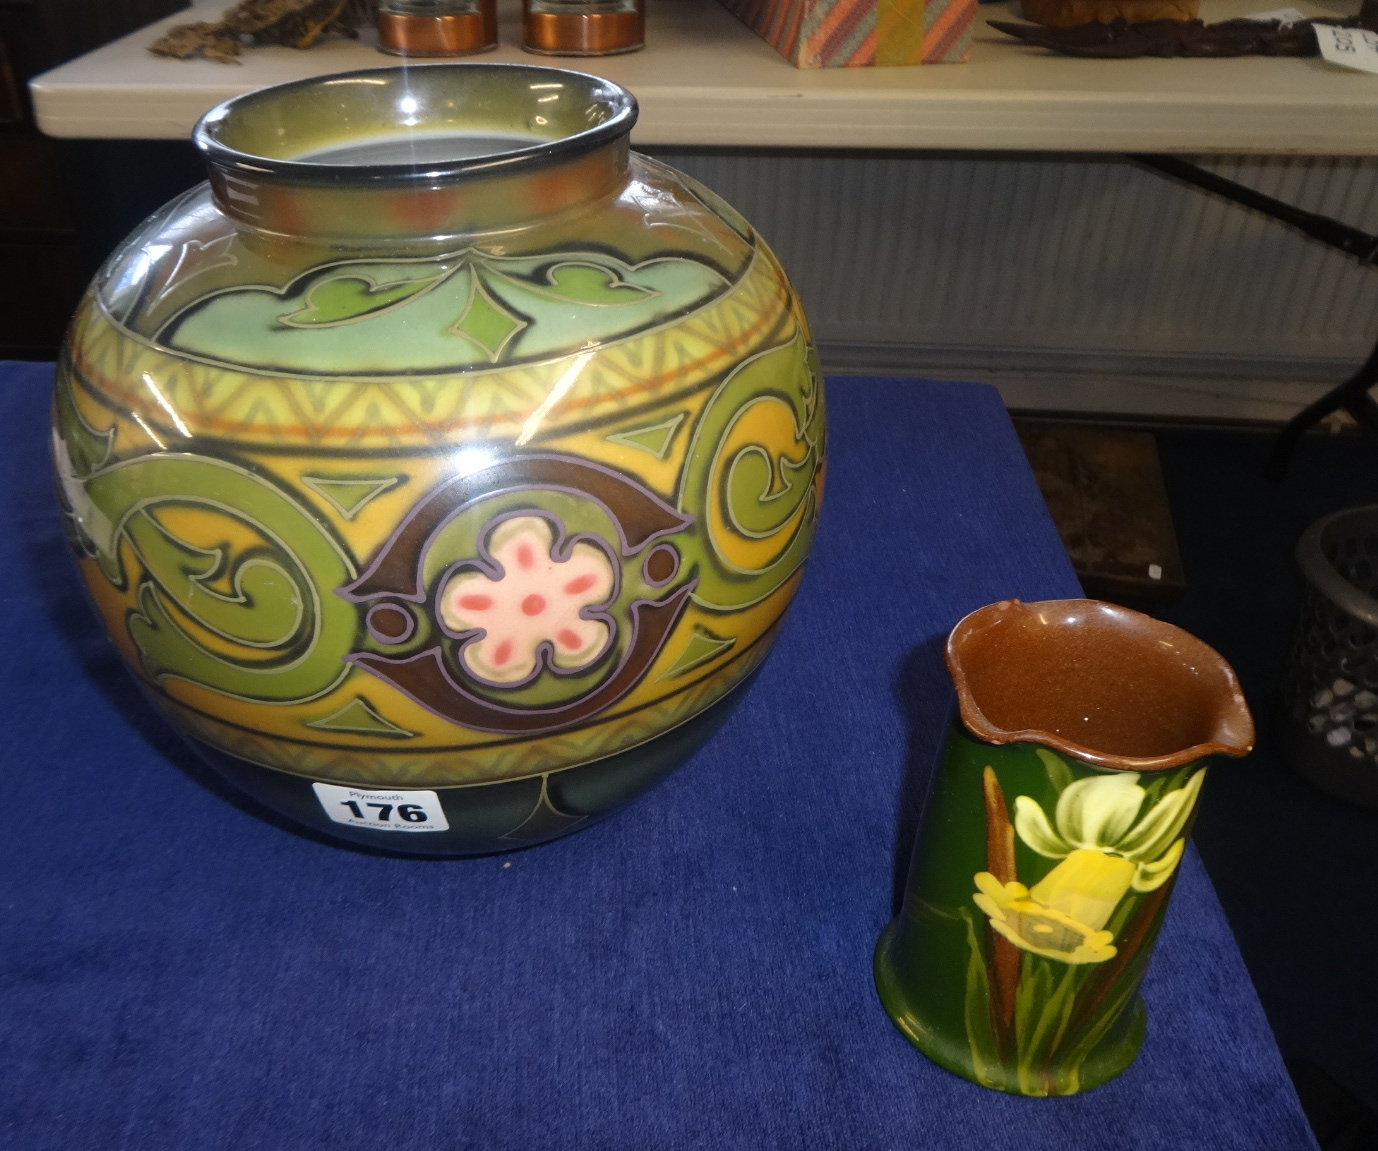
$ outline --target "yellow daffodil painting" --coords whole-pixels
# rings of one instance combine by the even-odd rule
[[[1145,1013],[1138,994],[1206,775],[1202,760],[1150,773],[1100,768],[1028,743],[996,747],[955,732],[949,742],[943,779],[930,797],[904,909],[878,948],[877,983],[889,1012],[913,1042],[943,1066],[990,1087],[1027,1095],[1065,1095],[1085,1090],[1113,1076],[1131,1061],[1145,1034]]]
[[[1004,884],[987,870],[975,874],[975,904],[988,916],[991,927],[1018,948],[1068,964],[1101,963],[1116,956],[1113,933],[1103,928],[1128,891],[1151,892],[1162,886],[1174,872],[1186,844],[1182,832],[1191,816],[1205,773],[1199,768],[1178,788],[1145,809],[1146,792],[1137,773],[1123,772],[1089,777],[1070,784],[1058,798],[1052,822],[1037,801],[1022,794],[1014,800],[1014,828],[1022,842],[1039,855],[1061,861],[1030,889],[1016,879]]]

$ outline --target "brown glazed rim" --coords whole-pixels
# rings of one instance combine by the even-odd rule
[[[1184,630],[1131,609],[1083,598],[1029,602],[1011,599],[983,606],[962,618],[950,632],[945,647],[945,661],[957,693],[962,722],[973,736],[988,743],[1000,745],[1025,742],[1044,746],[1089,764],[1110,769],[1140,772],[1155,772],[1187,764],[1211,755],[1244,756],[1254,749],[1255,727],[1237,677],[1227,661],[1210,646]],[[960,659],[964,643],[1009,612],[1046,609],[1067,610],[1107,609],[1133,623],[1152,642],[1166,641],[1190,653],[1196,661],[1214,667],[1223,679],[1221,695],[1229,694],[1217,708],[1215,737],[1166,754],[1142,757],[1115,754],[1091,749],[1055,733],[1036,729],[1009,730],[996,726],[977,705],[969,679]]]

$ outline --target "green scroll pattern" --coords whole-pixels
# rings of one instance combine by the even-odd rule
[[[233,463],[199,455],[172,453],[140,457],[108,465],[60,380],[57,394],[58,426],[54,446],[60,485],[77,538],[115,587],[126,588],[136,580],[138,608],[126,621],[148,675],[157,683],[174,676],[232,697],[276,704],[300,702],[322,695],[341,681],[350,668],[342,661],[356,643],[356,609],[329,592],[355,576],[352,561],[320,524],[271,482]],[[206,549],[178,538],[158,514],[176,508],[193,508],[249,528],[259,540],[255,546],[236,550],[226,544]],[[213,648],[193,635],[182,620],[224,641]],[[120,544],[127,544],[138,561],[138,575],[126,571]]]
[[[824,461],[825,431],[822,381],[814,351],[800,332],[791,341],[746,359],[719,385],[695,428],[680,488],[679,509],[695,516],[692,531],[700,561],[695,601],[709,610],[735,611],[759,602],[780,588],[803,563],[812,544],[818,512],[816,479]],[[745,444],[728,455],[727,441],[743,416],[757,404],[778,404],[787,410],[792,426],[781,442]],[[774,540],[777,544],[767,562],[754,566],[733,560],[734,542]],[[725,523],[715,527],[708,510],[715,500]]]
[[[78,414],[65,377],[58,383],[55,446],[60,483],[77,539],[113,585],[126,590],[134,582],[137,605],[126,620],[148,676],[158,683],[174,677],[238,699],[275,704],[299,703],[327,693],[351,672],[346,657],[366,646],[357,606],[332,593],[355,579],[355,562],[325,526],[272,480],[230,460],[183,452],[167,452],[111,462],[111,433],[97,433]],[[821,376],[802,332],[745,360],[719,384],[695,425],[679,483],[678,508],[693,519],[675,541],[697,580],[694,599],[709,611],[732,612],[757,604],[781,588],[803,563],[810,549],[818,512],[818,475],[824,461],[824,417]],[[174,531],[177,508],[232,522],[253,533],[253,545],[192,543]],[[520,704],[547,704],[581,694],[601,675],[602,664],[584,675],[547,678],[518,692]],[[546,494],[567,527],[614,540],[615,534],[576,499]],[[614,615],[624,615],[632,599],[654,597],[640,577],[640,557],[625,561]],[[760,426],[771,430],[746,443],[733,432],[761,404],[778,408]],[[455,533],[475,534],[481,524],[472,516],[461,516],[446,530],[445,545]],[[452,555],[453,547],[437,547],[433,556]],[[458,554],[471,554],[473,541],[466,539]]]

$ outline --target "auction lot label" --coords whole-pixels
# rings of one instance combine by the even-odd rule
[[[380,831],[419,832],[448,830],[449,826],[436,792],[432,791],[370,790],[314,782],[312,787],[325,813],[333,822]]]

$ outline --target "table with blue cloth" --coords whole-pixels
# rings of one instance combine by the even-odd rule
[[[996,391],[980,385],[839,377],[829,382],[831,472],[816,549],[774,652],[723,730],[670,779],[609,820],[544,847],[470,860],[408,859],[337,847],[296,831],[219,783],[142,698],[84,600],[51,496],[47,424],[52,365],[0,364],[4,532],[0,532],[4,825],[0,838],[0,1146],[28,1151],[139,1151],[629,1149],[902,1149],[1056,1151],[1284,1151],[1315,1146],[1226,922],[1197,856],[1189,852],[1144,989],[1150,1028],[1140,1057],[1119,1079],[1079,1097],[1037,1100],[1000,1095],[950,1075],[922,1057],[890,1023],[872,987],[871,949],[895,908],[926,782],[953,706],[941,644],[958,617],[992,600],[1081,594]]]

